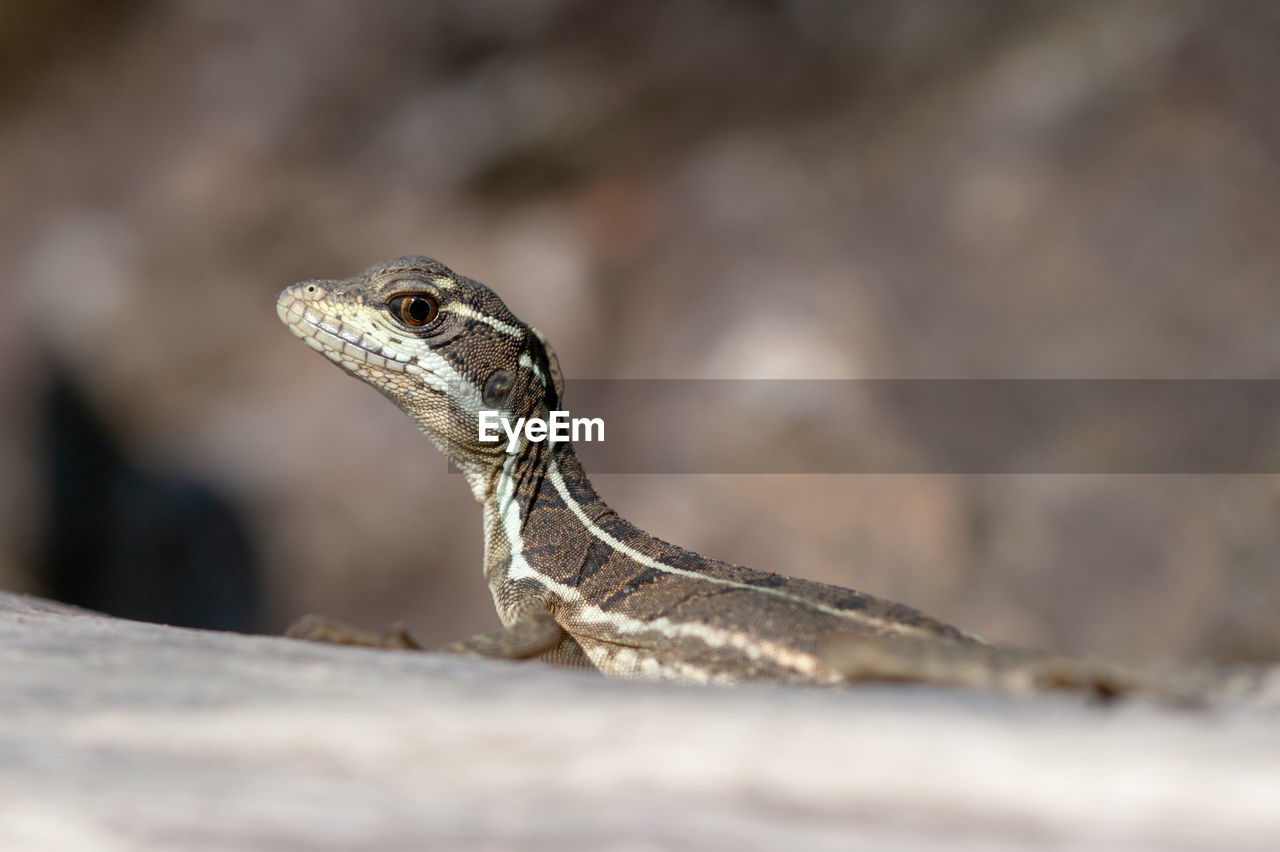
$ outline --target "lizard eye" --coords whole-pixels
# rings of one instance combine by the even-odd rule
[[[421,293],[396,296],[388,301],[387,306],[393,317],[411,327],[418,328],[426,325],[436,318],[439,312],[439,303],[433,296]]]

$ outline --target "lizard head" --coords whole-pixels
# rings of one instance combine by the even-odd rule
[[[556,356],[540,332],[520,321],[487,286],[457,274],[430,257],[408,256],[377,265],[350,279],[305,281],[286,288],[277,297],[277,315],[295,335],[348,372],[378,389],[411,417],[438,448],[468,473],[485,471],[505,461],[506,440],[480,441],[479,412],[494,409],[509,418],[540,416],[558,407],[563,383]]]

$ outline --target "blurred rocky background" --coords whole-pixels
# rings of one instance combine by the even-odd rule
[[[431,644],[495,625],[481,570],[480,516],[465,487],[401,413],[297,343],[276,321],[272,297],[283,284],[310,277],[346,277],[383,258],[423,252],[496,287],[519,316],[547,331],[569,376],[589,378],[1280,378],[1280,6],[1267,1],[1107,0],[943,3],[876,0],[313,2],[6,0],[0,22],[0,588],[38,592],[141,619],[270,632],[310,610],[373,626],[401,617]],[[905,601],[992,639],[1085,652],[1231,660],[1280,658],[1280,483],[1275,476],[865,475],[608,475],[596,487],[623,515],[660,536],[720,558],[851,586]],[[764,411],[757,420],[723,425],[727,451],[787,440],[786,420]]]

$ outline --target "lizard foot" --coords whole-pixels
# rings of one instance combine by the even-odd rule
[[[416,641],[403,623],[394,621],[375,634],[334,619],[314,614],[309,614],[297,620],[287,629],[284,635],[290,638],[319,642],[396,650],[423,650],[422,645]]]

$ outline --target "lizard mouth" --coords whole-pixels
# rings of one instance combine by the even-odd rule
[[[298,297],[294,292],[295,288],[289,288],[281,293],[277,300],[277,315],[288,329],[310,347],[336,360],[336,356],[344,356],[348,360],[356,359],[362,361],[372,353],[360,338],[353,336],[338,323],[334,323],[312,307],[313,303]]]
[[[393,350],[389,345],[348,328],[316,308],[318,299],[305,297],[314,292],[313,285],[302,284],[287,288],[278,295],[276,308],[278,317],[291,332],[309,346],[347,369],[354,371],[357,366],[374,367],[395,372],[427,372],[408,354]]]
[[[455,399],[468,411],[477,411],[482,407],[479,390],[460,376],[439,356],[429,352],[424,355],[405,352],[365,332],[361,332],[326,314],[322,300],[323,290],[312,284],[303,283],[284,289],[277,298],[277,315],[288,329],[306,344],[348,372],[387,392],[407,387],[406,377],[411,377],[412,385],[421,385],[429,391]]]

